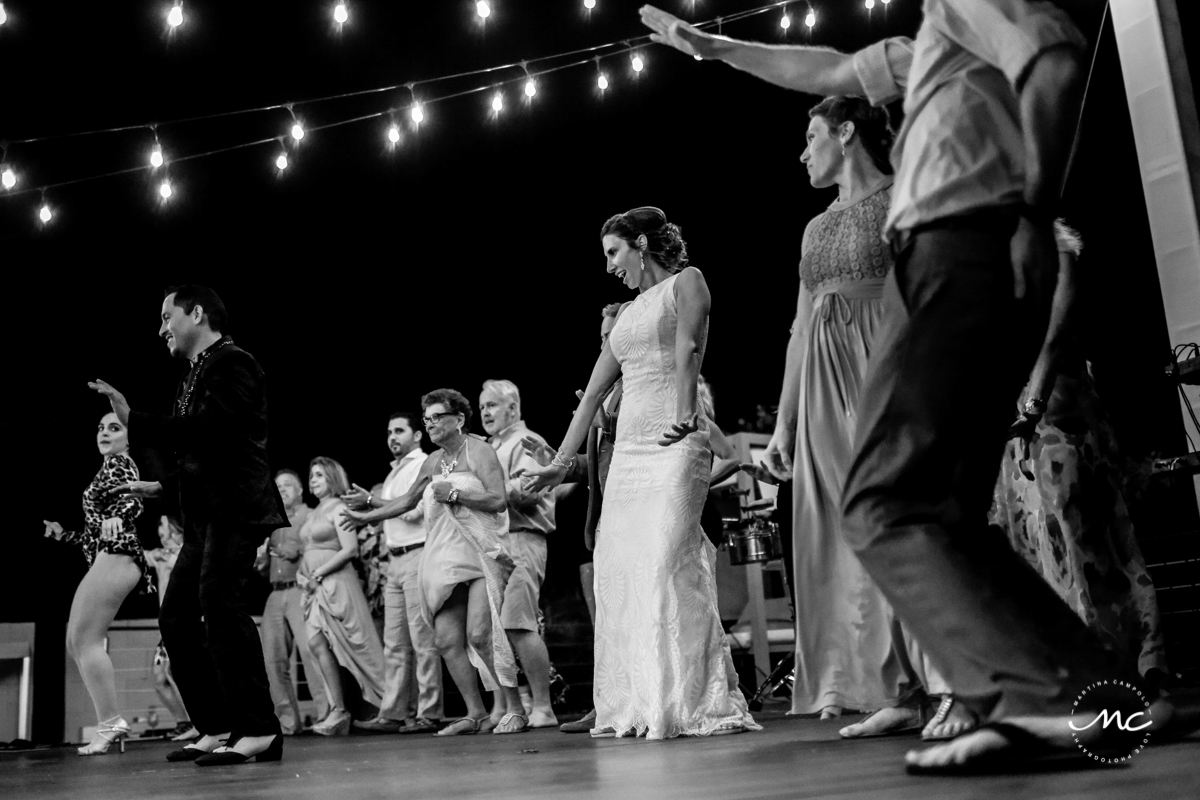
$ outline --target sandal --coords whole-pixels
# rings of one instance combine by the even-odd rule
[[[528,730],[528,720],[526,716],[518,713],[506,713],[492,731],[493,734],[498,735],[518,733]]]
[[[865,733],[854,735],[847,735],[839,730],[839,735],[844,739],[857,739],[876,738],[916,734],[922,731],[924,727],[924,714],[921,708],[911,709],[916,712],[917,720],[915,724],[900,724],[896,727],[889,728],[881,731]],[[897,707],[887,707],[873,712],[858,722],[851,725],[865,725],[876,716]],[[846,726],[843,731],[852,726]],[[900,708],[908,708],[901,706]]]
[[[931,732],[946,722],[957,701],[951,693],[942,697],[939,707],[933,717],[922,729],[921,735],[922,741],[947,741],[979,728],[979,721],[971,711],[972,721],[960,723],[966,727],[951,732],[935,735]]]
[[[437,736],[445,736],[472,735],[480,732],[480,728],[482,720],[465,717],[454,721],[437,732],[432,735]]]

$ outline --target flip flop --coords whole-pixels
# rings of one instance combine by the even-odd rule
[[[454,721],[437,732],[432,735],[436,736],[445,736],[472,735],[480,732],[481,720],[465,717]]]
[[[1056,746],[1015,725],[1001,722],[994,722],[981,725],[964,736],[983,731],[993,731],[1008,741],[1008,746],[979,755],[964,763],[924,766],[906,764],[906,772],[912,775],[965,776],[1043,772],[1102,766],[1074,747],[1067,749]]]
[[[529,729],[528,724],[528,720],[524,715],[515,713],[506,713],[491,732],[496,735],[513,734],[523,732]]]
[[[921,740],[931,742],[948,741],[978,729],[979,723],[977,717],[972,724],[955,734],[936,736],[926,734],[925,730],[938,726],[945,722],[956,701],[953,695],[948,694],[943,696],[938,709],[933,718],[921,730]]]
[[[842,739],[853,740],[918,734],[924,729],[923,714],[917,708],[917,723],[889,729],[882,731],[851,736],[840,735]],[[891,707],[875,711],[857,723],[850,724],[862,725],[867,723],[870,719]]]

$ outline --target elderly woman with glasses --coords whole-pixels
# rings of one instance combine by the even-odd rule
[[[472,734],[488,730],[496,734],[515,733],[526,729],[528,724],[516,687],[516,662],[500,621],[503,591],[514,565],[504,546],[508,525],[506,483],[494,449],[486,442],[466,433],[472,410],[465,396],[451,389],[439,389],[422,397],[423,420],[431,441],[440,448],[427,457],[409,492],[370,512],[346,511],[347,526],[369,524],[404,514],[423,502],[428,535],[418,571],[422,613],[434,630],[437,646],[466,704],[468,713],[436,734],[441,736]],[[503,698],[501,719],[493,718],[482,701],[475,668]]]

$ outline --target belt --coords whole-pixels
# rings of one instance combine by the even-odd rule
[[[918,225],[910,229],[894,231],[891,240],[893,255],[897,256],[910,245],[917,234],[934,231],[975,231],[1010,236],[1014,233],[1019,214],[1015,206],[989,209],[971,213],[946,217]]]
[[[275,591],[280,591],[295,587],[298,583],[294,580],[291,581],[271,582],[272,590]]]
[[[388,552],[391,557],[397,557],[415,550],[424,546],[424,542],[411,545],[396,547],[389,547]]]

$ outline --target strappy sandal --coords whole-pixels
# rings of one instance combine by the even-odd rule
[[[492,731],[493,734],[499,735],[519,733],[528,730],[528,720],[526,716],[516,713],[507,713],[502,717],[500,721]]]
[[[465,717],[454,721],[437,732],[432,735],[436,736],[446,736],[471,735],[479,733],[482,720]]]
[[[951,693],[942,697],[939,707],[933,717],[922,729],[921,736],[922,741],[947,741],[975,730],[979,727],[979,720],[975,719],[958,732],[942,735],[931,735],[927,732],[945,723],[952,709],[957,701]]]
[[[886,730],[849,736],[839,733],[842,739],[853,740],[919,734],[925,727],[923,708],[910,709],[916,711],[917,723],[890,728]],[[858,722],[851,725],[865,725],[876,716],[895,707],[887,707],[873,712]]]

